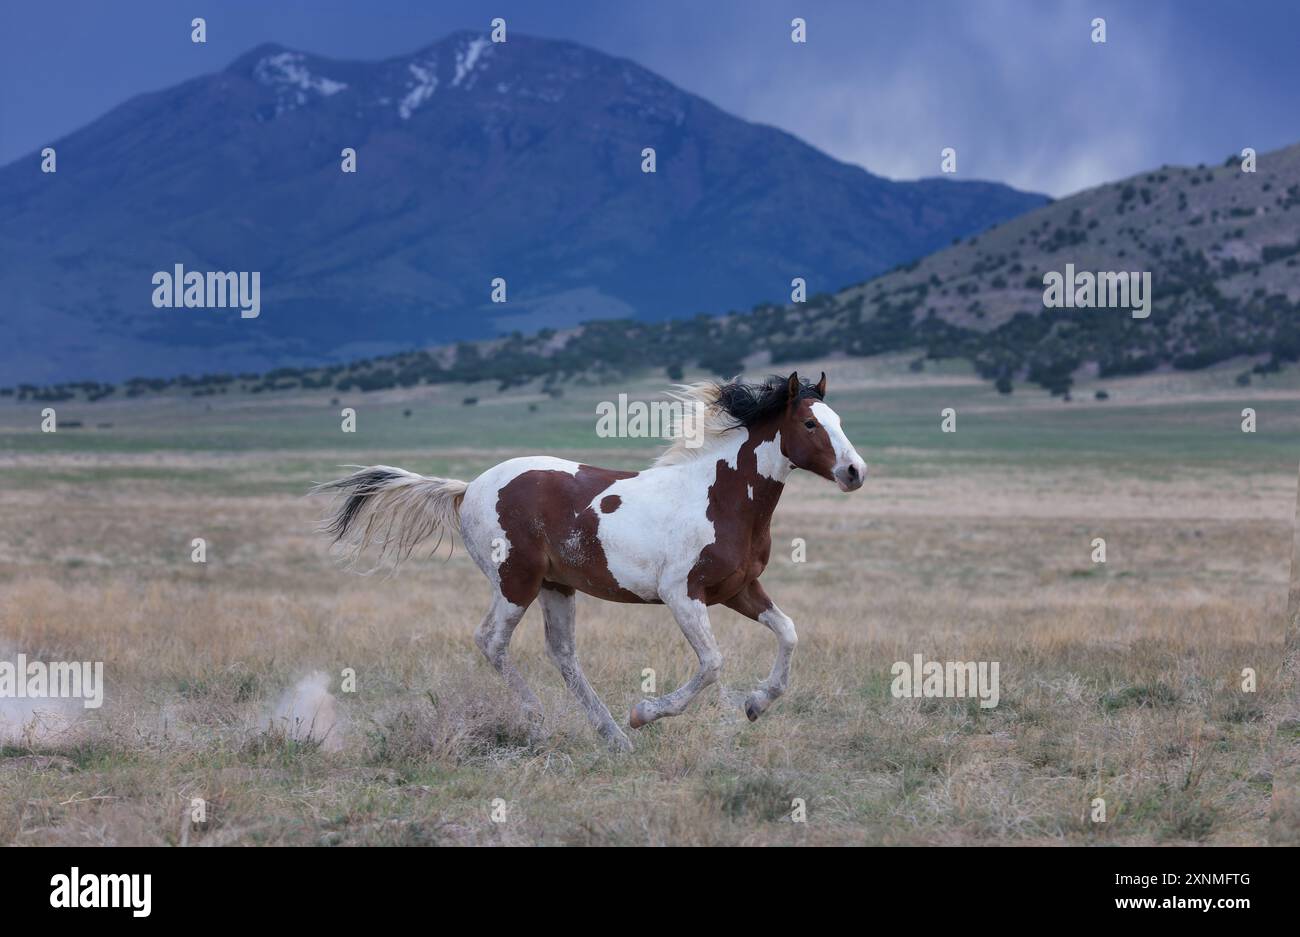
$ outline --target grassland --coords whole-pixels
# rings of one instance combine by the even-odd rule
[[[793,479],[774,521],[774,559],[763,581],[801,633],[790,692],[755,725],[744,720],[735,697],[766,674],[776,648],[769,632],[722,608],[712,616],[726,659],[723,690],[690,711],[637,732],[630,756],[601,749],[542,651],[540,612],[530,609],[512,650],[548,711],[542,734],[531,733],[470,639],[486,603],[486,584],[462,553],[409,565],[395,578],[341,572],[311,528],[322,508],[302,493],[344,464],[381,462],[464,479],[511,455],[545,452],[623,468],[645,465],[655,445],[594,437],[595,401],[660,390],[657,378],[601,387],[570,386],[558,401],[540,393],[443,386],[361,395],[178,397],[59,406],[60,430],[41,434],[39,405],[0,404],[0,656],[104,661],[109,689],[101,711],[58,711],[35,726],[0,707],[0,843],[287,844],[1255,843],[1296,841],[1300,818],[1294,672],[1282,670],[1300,452],[1300,378],[1293,369],[1239,388],[1240,361],[1197,374],[1157,374],[1077,389],[1072,403],[1031,391],[1001,397],[957,365],[912,374],[904,356],[828,361],[832,403],[871,469],[867,487],[851,496],[806,476]],[[664,609],[579,601],[579,653],[589,678],[617,715],[639,698],[644,667],[667,689],[691,673],[694,657]],[[894,699],[889,666],[919,652],[928,659],[1000,661],[1001,704],[988,711],[967,700]],[[275,717],[300,679],[325,672],[338,720],[322,744]],[[193,797],[209,804],[205,827],[187,821]],[[340,432],[340,408],[357,409],[357,433]],[[1241,433],[1242,407],[1257,410],[1258,433]],[[957,410],[957,433],[940,432],[942,408]],[[193,538],[207,540],[207,563],[191,562]],[[1241,692],[1241,671],[1258,672],[1258,692]],[[1107,563],[1092,563],[1093,538],[1106,539]],[[1095,797],[1106,799],[1106,823],[1089,818]],[[807,802],[807,822],[791,822],[793,799]],[[807,562],[791,561],[793,539],[806,540]],[[343,669],[356,670],[356,693],[342,692]],[[506,822],[492,822],[492,801],[504,801]]]

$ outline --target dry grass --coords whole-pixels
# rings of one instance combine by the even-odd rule
[[[0,632],[9,649],[48,659],[105,660],[107,704],[64,730],[0,747],[0,843],[572,844],[853,843],[1255,843],[1293,840],[1300,810],[1291,794],[1274,794],[1275,728],[1294,734],[1297,715],[1278,694],[1295,478],[1185,465],[1157,476],[916,461],[905,476],[889,477],[890,452],[872,460],[882,471],[854,496],[802,477],[786,493],[774,528],[775,556],[763,582],[801,632],[791,691],[752,726],[733,700],[768,671],[775,648],[769,632],[721,608],[712,616],[726,659],[724,690],[682,716],[639,731],[631,756],[604,752],[543,654],[539,611],[531,609],[512,649],[549,715],[541,735],[532,734],[470,640],[486,601],[486,585],[465,557],[411,564],[394,580],[340,573],[310,530],[321,506],[281,492],[286,477],[305,488],[312,479],[272,451],[231,458],[188,453],[46,457],[42,466],[71,473],[140,462],[163,476],[35,482],[0,489]],[[662,692],[690,674],[694,659],[664,609],[579,602],[579,653],[590,679],[617,715],[639,698],[642,668],[654,668]],[[904,700],[889,695],[890,665],[918,653],[937,660],[999,660],[1002,703],[991,711],[964,700]],[[320,745],[269,725],[278,699],[306,673],[330,673],[341,719],[333,745]],[[191,797],[209,801],[207,828],[186,823]],[[1260,693],[1240,692],[1242,667],[1260,672]],[[207,538],[208,564],[190,563],[190,540]],[[1107,538],[1108,564],[1090,563],[1091,539]],[[340,460],[327,453],[310,456],[318,478]],[[806,538],[808,562],[791,563],[788,543]],[[194,471],[228,473],[219,486],[186,479]],[[1108,822],[1089,821],[1089,802],[1106,798]],[[356,670],[357,693],[339,692],[342,669]],[[807,801],[807,823],[790,822],[792,799]],[[507,822],[491,822],[493,800],[506,802]],[[485,465],[491,456],[466,450],[463,459]]]

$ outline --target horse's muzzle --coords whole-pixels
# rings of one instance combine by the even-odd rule
[[[856,490],[862,486],[865,480],[866,472],[866,464],[851,463],[841,468],[837,468],[834,472],[834,478],[841,491],[848,492]]]

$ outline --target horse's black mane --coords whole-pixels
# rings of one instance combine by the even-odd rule
[[[789,401],[789,378],[784,376],[773,375],[759,383],[745,383],[737,381],[717,385],[717,405],[733,418],[737,426],[749,427],[784,409]],[[812,382],[801,379],[797,398],[823,400]]]

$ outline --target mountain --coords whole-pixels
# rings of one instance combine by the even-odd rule
[[[6,298],[0,384],[275,368],[613,317],[652,321],[787,299],[792,277],[805,277],[810,292],[840,289],[1048,201],[998,184],[937,179],[896,183],[834,160],[783,131],[737,119],[633,63],[570,43],[517,36],[497,45],[474,33],[456,33],[409,56],[374,63],[335,61],[274,45],[258,46],[222,71],[133,99],[56,143],[57,173],[43,174],[35,153],[0,170],[0,286]],[[180,263],[186,271],[257,271],[261,286],[261,314],[245,319],[232,309],[155,309],[151,277]],[[489,302],[494,277],[506,278],[508,304]],[[356,149],[358,172],[340,172],[342,148]],[[642,173],[642,149],[656,148],[657,172]]]
[[[1111,376],[1163,369],[1194,369],[1241,357],[1241,384],[1300,359],[1300,145],[1258,156],[1256,173],[1242,172],[1238,155],[1215,167],[1165,167],[1077,194],[1025,214],[861,284],[794,304],[760,304],[749,313],[649,322],[604,319],[566,330],[554,330],[365,359],[326,367],[135,382],[113,389],[95,385],[19,389],[18,394],[49,400],[161,391],[197,394],[322,388],[373,390],[423,383],[492,380],[509,387],[538,379],[550,390],[566,379],[605,380],[649,367],[665,369],[675,380],[684,365],[702,366],[722,375],[841,353],[863,356],[910,349],[919,353],[913,367],[924,368],[926,358],[967,358],[1005,393],[1026,381],[1065,395],[1079,376]],[[1144,319],[1123,308],[1046,308],[1045,276],[1066,271],[1068,264],[1077,271],[1151,274],[1150,307]]]

